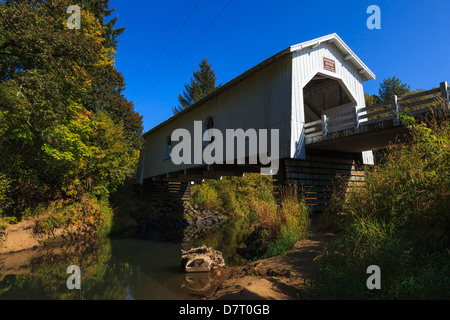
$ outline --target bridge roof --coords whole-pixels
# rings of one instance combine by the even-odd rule
[[[348,62],[354,66],[358,71],[363,80],[366,81],[376,79],[375,75],[361,60],[345,43],[336,33],[335,33],[319,38],[315,39],[295,45],[287,49],[291,52],[297,52],[303,50],[307,48],[313,48],[321,44],[326,43],[330,43],[334,45],[344,56],[344,60]]]
[[[314,48],[324,43],[331,43],[343,54],[344,60],[353,65],[359,73],[364,82],[365,81],[376,79],[375,74],[364,64],[336,33],[334,33],[329,35],[301,43],[290,47],[280,52],[269,58],[218,88],[207,96],[158,125],[144,134],[144,138],[154,132],[171,122],[189,112],[208,101],[247,78],[251,75],[259,70],[291,53],[298,52],[310,48]]]

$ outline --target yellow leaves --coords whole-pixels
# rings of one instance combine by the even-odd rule
[[[70,198],[74,199],[78,197],[81,193],[82,188],[82,184],[80,180],[81,179],[76,178],[72,181],[73,182],[66,187],[63,187],[61,188],[65,195]]]
[[[103,47],[101,57],[98,63],[99,66],[104,66],[109,65],[114,66],[115,62],[115,60],[116,50],[113,48],[107,48]]]
[[[82,28],[85,35],[87,37],[91,39],[100,44],[104,43],[106,40],[104,36],[106,32],[106,27],[103,27],[93,14],[88,11],[84,10],[82,10]]]

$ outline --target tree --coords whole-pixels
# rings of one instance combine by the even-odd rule
[[[394,77],[386,79],[383,80],[380,84],[379,93],[379,97],[383,102],[388,101],[390,101],[392,96],[396,95],[400,97],[410,92],[410,86],[401,82],[401,80],[397,78],[394,75]]]
[[[117,17],[112,18],[111,20],[105,23],[105,18],[109,17],[116,9],[109,9],[109,4],[110,0],[79,0],[78,2],[82,9],[86,10],[90,12],[100,21],[101,25],[105,27],[104,31],[104,35],[107,41],[104,46],[108,48],[112,48],[116,49],[118,41],[117,38],[125,31],[125,27],[119,28],[115,28],[115,25],[118,19]]]
[[[199,69],[193,72],[193,76],[191,79],[190,84],[185,84],[185,89],[183,93],[179,95],[178,99],[180,104],[172,109],[173,113],[176,114],[189,107],[193,104],[197,102],[212,92],[216,89],[216,76],[214,71],[211,66],[208,62],[204,57],[199,65]]]
[[[106,112],[111,119],[117,124],[122,123],[124,128],[124,137],[131,149],[140,149],[143,143],[142,135],[143,129],[142,120],[142,116],[134,110],[133,103],[125,98],[123,93],[125,89],[125,81],[123,75],[117,71],[113,65],[109,64],[105,64],[88,68],[88,72],[95,86],[90,86],[87,90],[87,94],[83,96],[82,102],[86,109],[95,112],[102,111]]]
[[[365,100],[366,106],[367,107],[377,104],[381,102],[381,99],[376,95],[371,95],[367,93],[364,93]]]
[[[5,198],[14,203],[8,209],[8,215],[19,217],[24,210],[60,199],[71,199],[75,201],[85,195],[97,197],[105,196],[134,173],[142,140],[142,118],[133,108],[133,104],[124,97],[123,92],[125,86],[123,77],[114,67],[115,58],[114,35],[107,30],[114,27],[104,23],[103,19],[110,11],[107,7],[109,1],[83,1],[101,5],[91,12],[83,8],[81,30],[70,30],[66,27],[67,7],[73,3],[69,0],[46,1],[40,0],[18,1],[9,0],[0,3],[0,201]]]

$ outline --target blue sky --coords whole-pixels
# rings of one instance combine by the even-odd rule
[[[219,83],[225,83],[273,55],[293,45],[332,33],[337,33],[376,75],[377,79],[364,83],[365,92],[376,94],[381,80],[395,75],[414,89],[420,88],[429,89],[444,81],[450,82],[450,33],[449,16],[450,2],[446,0],[414,1],[387,1],[371,0],[338,1],[260,0],[168,0],[163,1],[143,0],[111,0],[110,6],[116,9],[115,13],[119,18],[117,26],[127,28],[120,38],[116,63],[117,69],[124,75],[127,86],[125,94],[128,99],[134,102],[136,110],[144,116],[145,132],[173,115],[172,107],[178,104],[177,98],[204,56],[208,59],[216,73]],[[369,30],[365,24],[369,16],[366,12],[369,5],[378,5],[381,10],[381,30]]]

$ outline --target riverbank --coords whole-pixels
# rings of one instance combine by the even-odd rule
[[[155,248],[168,246],[173,250],[166,264],[172,268],[170,279],[172,291],[177,293],[181,284],[183,289],[178,293],[188,298],[217,300],[224,299],[249,300],[260,299],[289,300],[310,298],[314,291],[316,271],[313,261],[325,251],[332,235],[311,230],[313,235],[298,243],[288,254],[265,259],[248,264],[236,253],[236,249],[245,246],[243,242],[248,235],[246,224],[232,219],[224,226],[216,219],[220,216],[207,210],[201,210],[187,203],[181,206],[173,204],[141,202],[131,190],[117,198],[112,202],[114,210],[115,237],[126,243],[131,242],[138,244],[140,238],[145,243],[154,244]],[[31,261],[38,261],[38,266],[51,258],[52,262],[56,255],[44,245],[66,236],[67,232],[64,228],[52,228],[50,233],[36,234],[36,226],[47,217],[43,215],[8,227],[3,234],[3,245],[0,249],[0,253],[8,253],[2,256],[2,276],[11,275],[30,274]],[[224,253],[225,261],[229,267],[210,274],[186,275],[177,269],[179,257],[179,242],[182,248],[187,248],[205,245],[213,247]],[[179,221],[182,232],[173,244],[169,242],[147,242],[148,239],[153,239],[158,233],[167,234],[167,230],[172,230]],[[146,269],[140,261],[135,273],[140,274],[152,274],[161,268],[161,260],[157,263]],[[131,248],[115,250],[113,257],[125,257]],[[149,296],[141,292],[135,292],[136,297],[146,298]],[[77,259],[85,254],[75,250],[73,256]],[[145,244],[142,249],[146,256],[151,255]],[[127,278],[127,282],[137,281],[137,287],[142,280]],[[220,229],[212,225],[221,225]],[[156,237],[156,241],[161,241],[160,237]],[[160,219],[163,214],[167,219]],[[155,286],[153,278],[150,283]],[[123,260],[129,262],[129,257]]]
[[[52,228],[50,233],[40,233],[36,232],[36,227],[40,222],[47,218],[47,216],[37,218],[31,219],[13,225],[9,225],[6,229],[0,231],[0,255],[5,254],[12,254],[39,248],[52,241],[63,240],[71,234],[77,234],[76,226],[56,228]]]
[[[110,278],[118,279],[114,286],[120,289],[121,295],[113,295],[113,299],[124,299],[127,295],[122,291],[129,286],[131,297],[138,299],[197,299],[220,300],[224,299],[243,300],[271,299],[276,300],[290,300],[314,298],[315,291],[317,284],[314,280],[318,274],[313,261],[324,252],[333,238],[332,234],[320,233],[313,230],[312,236],[305,240],[298,242],[288,254],[261,260],[246,265],[230,263],[233,256],[226,252],[226,262],[230,266],[209,273],[187,274],[179,268],[180,250],[180,243],[159,242],[121,237],[117,240],[105,239],[96,250],[94,242],[86,242],[80,243],[72,241],[59,244],[49,245],[0,256],[0,278],[4,278],[3,287],[10,288],[6,296],[11,297],[22,294],[20,288],[29,288],[29,294],[36,291],[36,297],[50,295],[51,283],[58,283],[58,292],[50,296],[60,299],[66,295],[65,281],[61,281],[61,276],[65,274],[67,266],[74,263],[81,266],[89,274],[94,274],[98,271],[100,275],[97,280],[103,285],[95,290],[91,284],[93,280],[89,277],[84,277],[84,284],[88,290],[84,293],[93,298],[111,298],[105,288],[109,286]],[[215,240],[232,245],[230,239],[221,237]],[[229,233],[228,229],[219,229],[222,236]],[[198,241],[207,243],[208,239],[204,238]],[[70,298],[78,299],[76,296]]]
[[[45,206],[43,205],[36,207],[33,214],[22,218],[20,222],[0,226],[0,254],[5,254],[14,253],[41,247],[50,242],[59,241],[70,241],[74,239],[88,239],[100,236],[105,236],[111,233],[115,224],[114,219],[114,213],[106,199],[98,199],[86,196],[84,196],[76,201],[67,201],[61,200],[53,202]]]
[[[298,242],[295,246],[288,254],[261,260],[242,267],[233,267],[227,270],[227,273],[222,282],[217,288],[207,299],[212,300],[294,300],[315,298],[319,284],[316,280],[318,271],[314,263],[315,259],[321,256],[327,249],[335,236],[331,233],[325,233],[314,230],[312,236],[305,240]]]

